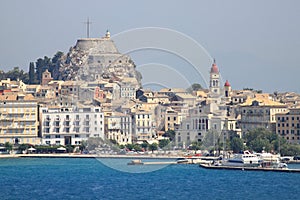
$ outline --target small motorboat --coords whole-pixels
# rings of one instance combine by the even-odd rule
[[[140,160],[133,160],[130,162],[126,164],[130,165],[143,165],[144,163]]]

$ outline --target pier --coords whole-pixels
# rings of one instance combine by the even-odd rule
[[[248,167],[230,166],[217,166],[204,164],[200,164],[199,166],[206,169],[226,170],[234,170],[251,171],[263,171],[280,172],[296,173],[300,173],[300,169],[296,169],[280,168],[273,168],[255,167]]]

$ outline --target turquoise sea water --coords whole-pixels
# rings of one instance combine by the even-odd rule
[[[203,169],[195,165],[170,165],[162,169],[147,173],[131,173],[121,172],[110,168],[104,165],[96,159],[56,158],[20,158],[16,159],[0,159],[0,199],[300,199],[300,174],[292,173],[240,171],[222,170],[213,170]],[[290,165],[291,168],[296,168],[297,166]]]

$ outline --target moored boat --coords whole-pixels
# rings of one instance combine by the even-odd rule
[[[260,160],[258,156],[249,152],[250,151],[244,151],[243,154],[236,154],[231,158],[222,161],[221,165],[226,166],[232,166],[249,167],[255,167],[260,166]]]

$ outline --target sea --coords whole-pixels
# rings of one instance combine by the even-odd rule
[[[98,199],[120,199],[124,200],[139,199],[228,199],[270,199],[274,200],[279,199],[300,199],[300,173],[269,172],[257,171],[244,171],[222,170],[204,169],[196,165],[189,165],[185,164],[175,165],[149,165],[131,166],[127,165],[128,160],[116,159],[107,158],[105,161],[94,158],[2,158],[0,161],[0,200],[17,199]],[[300,168],[297,164],[291,165],[290,168]]]

